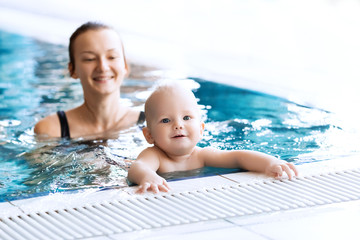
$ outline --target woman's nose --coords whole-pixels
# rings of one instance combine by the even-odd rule
[[[105,59],[100,59],[98,65],[99,70],[103,71],[107,71],[109,68],[109,64],[107,60]]]

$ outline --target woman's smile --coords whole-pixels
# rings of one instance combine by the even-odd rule
[[[96,76],[98,77],[94,77],[93,80],[97,82],[104,82],[114,79],[114,76]]]

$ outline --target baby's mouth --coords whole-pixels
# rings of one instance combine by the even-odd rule
[[[178,135],[173,136],[173,138],[181,138],[186,136],[182,134],[178,134]]]

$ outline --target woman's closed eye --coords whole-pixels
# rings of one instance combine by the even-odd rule
[[[112,55],[107,58],[110,60],[115,60],[119,58],[117,55]]]
[[[83,61],[86,62],[94,61],[96,59],[94,58],[84,58]]]

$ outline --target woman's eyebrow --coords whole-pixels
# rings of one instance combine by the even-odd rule
[[[113,52],[121,54],[122,52],[122,50],[118,48],[111,48],[113,49],[108,49],[107,52]]]
[[[94,54],[96,53],[92,51],[88,51],[86,50],[84,51],[83,51],[79,54]]]
[[[92,54],[96,54],[96,52],[89,50],[85,50],[79,53],[82,54],[86,54],[87,53]],[[114,52],[112,51],[118,52],[118,49],[117,48],[114,48],[106,50],[106,52]]]

